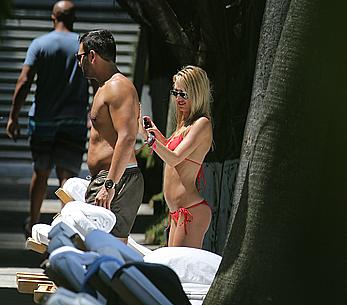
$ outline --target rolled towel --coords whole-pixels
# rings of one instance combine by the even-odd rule
[[[43,224],[37,224],[33,227],[32,238],[36,241],[48,245],[49,241],[48,235],[51,229],[56,225],[61,222],[65,223],[80,235],[82,239],[89,233],[96,229],[109,233],[116,223],[116,216],[111,211],[101,207],[78,201],[73,201],[66,204],[59,215],[52,221],[51,225]]]
[[[75,200],[84,202],[85,200],[85,195],[89,182],[88,180],[75,177],[71,178],[69,178],[64,184],[62,188],[67,194]]]
[[[32,237],[35,241],[43,244],[48,245],[49,241],[48,236],[48,234],[52,227],[51,226],[47,224],[43,224],[39,223],[40,224],[35,224],[32,228]]]
[[[116,223],[116,216],[108,209],[83,202],[79,201],[74,201],[67,203],[61,211],[62,219],[74,219],[76,229],[80,231],[84,236],[86,235],[94,229],[98,229],[107,233],[111,231]]]

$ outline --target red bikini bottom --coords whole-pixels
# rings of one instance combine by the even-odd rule
[[[187,210],[193,208],[199,205],[207,205],[209,208],[207,201],[203,200],[201,202],[194,204],[186,208],[180,208],[177,210],[173,212],[169,212],[169,225],[167,229],[169,229],[171,221],[172,218],[176,224],[177,224],[180,217],[182,214],[184,217],[184,219],[182,223],[178,225],[184,225],[185,233],[186,235],[187,233],[186,224],[193,221],[193,215]]]

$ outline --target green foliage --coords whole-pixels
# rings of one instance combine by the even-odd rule
[[[153,168],[155,164],[155,162],[153,154],[151,148],[150,148],[146,145],[144,145],[137,154],[137,157],[143,160],[146,160],[145,168],[148,169]]]
[[[165,229],[168,224],[167,214],[168,216],[168,209],[164,200],[163,192],[153,195],[149,202],[150,205],[157,206],[154,208],[160,210],[158,217],[154,224],[145,232],[145,242],[148,244],[153,244],[162,246],[166,246],[166,233]]]
[[[164,199],[163,192],[160,192],[160,193],[153,195],[149,202],[149,204],[153,206],[155,204],[159,204],[165,207],[163,208],[166,210],[167,210]]]
[[[163,214],[157,223],[153,225],[146,231],[145,236],[145,242],[148,244],[152,244],[156,245],[165,246],[166,244],[166,233],[165,229],[167,225],[167,216]]]

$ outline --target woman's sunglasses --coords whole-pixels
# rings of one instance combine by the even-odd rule
[[[179,96],[183,98],[184,99],[188,99],[188,94],[185,92],[184,91],[170,90],[170,94],[176,97]]]

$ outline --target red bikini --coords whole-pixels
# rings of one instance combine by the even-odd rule
[[[209,207],[208,203],[204,200],[200,201],[202,202],[197,203],[185,208],[180,208],[177,210],[173,212],[170,211],[169,214],[169,223],[168,227],[170,226],[170,222],[171,218],[175,221],[176,225],[177,225],[180,215],[183,215],[184,218],[182,223],[178,225],[184,225],[185,233],[186,234],[187,234],[187,230],[186,227],[187,223],[192,222],[193,218],[193,215],[187,210],[193,208],[200,205],[206,205]]]
[[[206,205],[209,207],[208,203],[204,200],[200,201],[202,202],[197,203],[185,208],[183,207],[178,209],[178,210],[171,212],[170,210],[169,215],[169,224],[167,229],[169,229],[170,225],[170,223],[171,217],[175,222],[177,224],[181,214],[184,218],[182,223],[179,225],[184,225],[185,233],[186,235],[187,233],[186,225],[193,220],[192,214],[187,210],[193,208],[200,205]],[[166,145],[172,152],[181,142],[182,142],[183,138],[182,134],[179,135],[174,137],[170,137]],[[197,177],[198,185],[200,180],[203,176],[202,164],[198,162],[191,159],[185,158],[185,160],[192,162],[195,164],[199,165],[200,167]]]
[[[166,145],[172,152],[181,142],[182,142],[183,138],[182,134],[179,135],[174,137],[170,137]],[[199,186],[200,182],[200,181],[203,176],[202,164],[198,162],[188,158],[186,158],[184,159],[200,166],[199,173],[198,171],[197,180]]]

